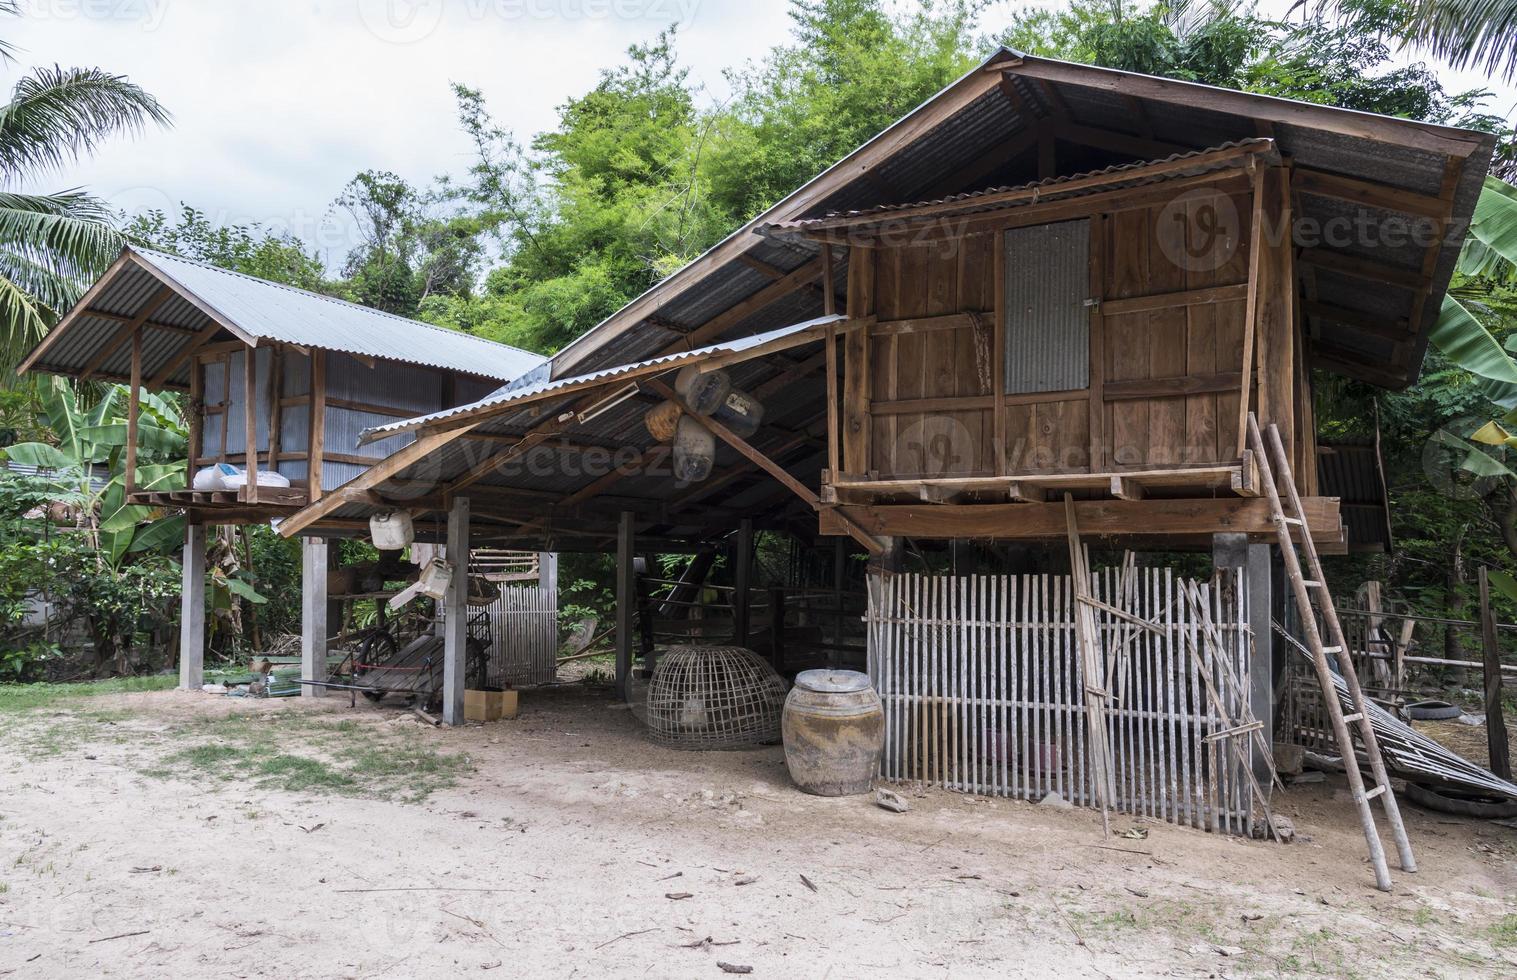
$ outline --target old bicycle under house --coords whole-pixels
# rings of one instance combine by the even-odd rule
[[[542,363],[542,357],[514,348],[168,254],[130,246],[19,367],[80,380],[116,381],[150,391],[186,393],[190,460],[183,474],[158,475],[149,485],[137,480],[135,435],[127,441],[125,480],[131,502],[185,513],[189,518],[184,554],[184,596],[180,659],[181,686],[198,689],[202,680],[207,526],[278,522],[345,486],[411,439],[407,436],[359,448],[356,435],[366,427],[474,401]],[[345,602],[371,593],[361,582],[330,578],[327,539],[368,532],[354,522],[324,521],[303,531],[303,599],[302,674],[308,679],[327,680],[329,628],[339,627]],[[497,673],[508,666],[497,626],[488,640]],[[137,429],[139,405],[129,401],[128,430]],[[421,528],[419,539],[438,540],[435,529]],[[535,583],[538,557],[522,557],[530,565]],[[551,558],[542,569],[551,577]]]

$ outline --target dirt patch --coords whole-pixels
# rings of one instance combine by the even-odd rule
[[[1102,838],[1096,813],[904,788],[911,812],[891,815],[863,798],[809,798],[789,786],[780,750],[690,754],[656,747],[642,738],[636,719],[602,692],[577,686],[525,692],[519,721],[435,730],[387,708],[339,699],[260,702],[172,692],[116,695],[0,717],[0,972],[24,976],[262,975],[288,977],[507,975],[723,976],[717,962],[753,967],[753,975],[1042,976],[1510,976],[1517,967],[1517,830],[1406,808],[1421,868],[1388,895],[1374,891],[1347,791],[1335,782],[1295,788],[1278,801],[1306,839],[1288,847],[1119,818],[1114,829],[1144,826],[1147,839]],[[381,755],[397,745],[412,753],[374,780],[345,753],[363,746]],[[435,785],[418,771],[437,758],[454,762]]]

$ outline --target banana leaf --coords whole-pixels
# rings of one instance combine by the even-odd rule
[[[1479,477],[1500,477],[1517,479],[1517,473],[1498,460],[1478,448],[1470,442],[1444,429],[1438,429],[1432,437],[1439,444],[1465,454],[1459,467]]]
[[[159,519],[137,529],[127,549],[128,553],[134,554],[152,551],[172,551],[183,545],[185,534],[185,519],[181,514]]]
[[[146,419],[140,419],[138,427],[138,448],[169,455],[186,452],[186,438],[183,433],[147,423]],[[121,447],[125,445],[127,437],[127,423],[123,421],[112,421],[104,424],[87,426],[81,429],[81,435],[97,446]]]
[[[141,505],[126,505],[124,491],[124,474],[117,474],[108,485],[102,496],[100,511],[100,528],[102,532],[120,532],[132,529],[153,517],[153,508]],[[184,464],[152,464],[139,467],[137,473],[137,490],[157,490],[174,488],[182,484],[185,471]]]
[[[1517,385],[1517,363],[1477,318],[1453,297],[1445,295],[1440,316],[1429,337],[1452,363],[1476,375],[1507,385]]]
[[[1512,601],[1517,602],[1517,579],[1507,572],[1498,570],[1490,570],[1487,574],[1488,581],[1498,592]]]
[[[77,460],[56,447],[43,443],[32,442],[13,445],[5,449],[6,456],[12,461],[24,465],[36,466],[54,470],[65,470],[79,467]]]
[[[1461,256],[1460,271],[1466,275],[1494,275],[1503,263],[1517,264],[1517,187],[1495,177],[1487,176],[1475,209],[1470,228],[1471,239],[1479,245],[1468,246]]]

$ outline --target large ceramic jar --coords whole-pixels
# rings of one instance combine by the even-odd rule
[[[840,796],[867,793],[871,790],[883,747],[884,719],[882,704],[867,675],[853,671],[821,669],[800,672],[785,702],[782,725],[786,762],[793,781],[805,792],[823,796]]]

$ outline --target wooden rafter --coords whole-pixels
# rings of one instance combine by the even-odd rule
[[[122,323],[110,340],[86,363],[78,378],[80,382],[86,381],[126,342],[136,333],[147,319],[174,294],[172,289],[166,286],[159,289],[144,305],[132,319]]]
[[[213,322],[207,322],[198,332],[196,337],[181,347],[153,377],[149,382],[149,387],[153,389],[161,388],[174,373],[182,365],[210,342],[219,332],[218,325]]]
[[[685,407],[688,415],[757,466],[793,492],[815,510],[824,509],[819,497],[782,467],[715,420],[689,411],[689,407],[677,393],[662,382],[655,379],[646,383],[649,388],[664,397]],[[841,522],[843,531],[856,540],[873,554],[884,553],[883,544],[859,528],[845,516]]]

